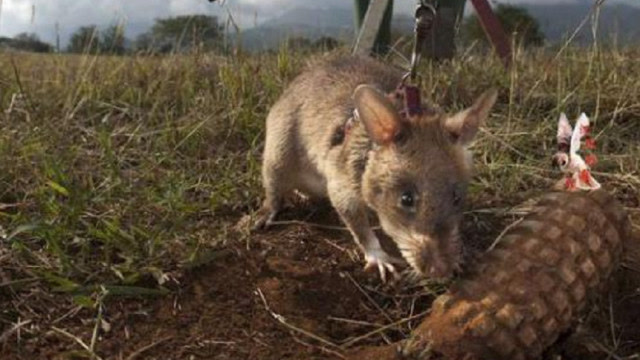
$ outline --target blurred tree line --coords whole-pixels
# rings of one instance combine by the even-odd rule
[[[526,48],[541,46],[544,44],[544,36],[540,28],[539,22],[523,7],[507,4],[498,4],[494,9],[495,14],[499,18],[503,28],[507,35],[509,35],[516,44],[521,45]],[[480,42],[489,45],[489,42],[480,23],[478,17],[474,14],[465,20],[461,28],[460,35],[461,39],[465,42]]]
[[[342,44],[337,40],[332,37],[324,36],[314,41],[310,39],[303,37],[292,37],[287,40],[286,45],[287,49],[294,49],[300,51],[330,51],[340,46]]]
[[[200,15],[157,18],[152,27],[132,40],[125,36],[125,28],[121,25],[112,25],[102,29],[94,25],[80,27],[71,36],[66,51],[72,53],[83,53],[121,55],[129,53],[163,54],[175,52],[180,53],[195,51],[208,52],[225,52],[224,29],[216,16]],[[517,43],[526,47],[543,45],[544,39],[538,21],[529,14],[526,9],[512,5],[500,4],[493,10],[501,21],[506,32],[511,35]],[[36,34],[22,33],[12,38],[0,37],[0,48],[36,52],[51,52],[55,50],[53,46],[39,39]],[[341,44],[331,37],[323,37],[314,41],[303,37],[291,37],[286,42],[287,48],[308,51],[329,51]],[[488,42],[478,19],[474,15],[462,21],[459,36],[463,42]]]
[[[96,53],[120,55],[129,52],[168,53],[173,52],[186,52],[195,50],[204,51],[215,51],[221,49],[223,40],[223,29],[215,16],[197,15],[193,16],[180,16],[161,19],[156,19],[154,24],[149,31],[141,34],[133,41],[125,37],[124,26],[113,25],[101,31],[95,25],[82,27],[72,34],[67,51],[73,53]]]
[[[124,33],[124,27],[117,25],[112,25],[101,31],[94,25],[81,27],[71,35],[67,51],[73,53],[98,53],[120,55],[124,54],[127,50],[126,45],[126,40]]]
[[[33,33],[20,33],[12,38],[4,37],[0,37],[0,49],[7,48],[16,49],[16,50],[33,52],[44,53],[53,51],[53,46],[45,42],[41,41],[37,35]]]
[[[152,27],[149,31],[138,36],[134,44],[134,49],[138,51],[145,51],[157,53],[184,52],[195,50],[204,51],[218,51],[222,49],[224,33],[223,27],[219,24],[217,16],[196,15],[194,16],[180,16],[162,19],[157,19]]]
[[[217,16],[196,15],[194,16],[179,16],[154,20],[154,24],[149,31],[141,34],[133,41],[125,36],[125,27],[121,25],[112,25],[102,29],[94,25],[82,26],[71,34],[67,47],[59,50],[71,53],[81,53],[121,55],[134,52],[156,53],[160,54],[173,52],[206,51],[219,51],[223,49],[224,36],[223,27],[219,24]],[[54,46],[43,41],[35,34],[29,33],[21,33],[12,38],[6,37],[0,37],[0,50],[5,49],[46,53],[55,51]]]

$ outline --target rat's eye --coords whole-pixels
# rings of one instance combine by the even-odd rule
[[[415,196],[413,191],[407,191],[403,192],[400,199],[400,203],[402,207],[407,208],[413,208],[415,205]]]

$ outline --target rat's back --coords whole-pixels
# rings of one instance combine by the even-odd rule
[[[360,57],[340,55],[334,55],[311,61],[302,72],[289,85],[271,109],[266,121],[266,137],[263,164],[263,177],[268,178],[276,174],[292,186],[312,195],[326,196],[326,182],[324,171],[329,151],[336,147],[336,135],[352,115],[354,107],[352,97],[354,89],[359,85],[365,83],[375,86],[388,93],[397,86],[402,76],[402,71],[369,57]]]
[[[288,143],[304,151],[311,161],[315,163],[326,156],[326,152],[335,144],[332,140],[334,134],[352,115],[354,107],[352,97],[354,89],[361,84],[371,84],[386,92],[391,92],[398,84],[403,72],[369,57],[333,56],[310,62],[305,69],[288,87],[272,109],[267,119],[267,129],[269,140],[282,141],[286,138]]]

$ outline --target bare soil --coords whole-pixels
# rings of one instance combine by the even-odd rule
[[[384,345],[404,338],[422,319],[436,293],[430,290],[443,288],[403,280],[381,285],[376,274],[363,272],[361,258],[348,232],[315,227],[308,224],[289,223],[281,225],[243,240],[233,241],[207,264],[188,271],[172,294],[163,298],[109,300],[102,315],[109,326],[98,326],[95,339],[95,354],[105,359],[341,359],[351,348]],[[604,359],[611,349],[618,356],[637,353],[640,336],[640,281],[636,275],[620,282],[624,294],[594,309],[585,319],[586,331],[578,343],[566,342],[556,352],[563,359]],[[48,305],[51,309],[51,315],[39,325],[43,330],[40,334],[16,338],[17,332],[4,341],[0,353],[2,359],[82,359],[91,357],[78,340],[90,347],[95,325],[95,311],[83,310],[67,313],[70,306],[54,306],[64,297],[39,294],[34,313],[46,313]],[[492,239],[511,219],[487,214],[469,219],[466,234],[467,238]],[[327,208],[315,213],[286,213],[284,219],[304,219],[310,223],[340,226],[336,214]],[[69,333],[46,330],[54,326]],[[487,242],[477,241],[475,247],[482,247]]]

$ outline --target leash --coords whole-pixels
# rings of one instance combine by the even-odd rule
[[[437,11],[436,11],[437,2],[436,5],[427,0],[420,0],[419,4],[418,4],[414,15],[415,19],[414,34],[414,43],[411,60],[410,71],[408,75],[412,81],[415,81],[417,74],[417,66],[421,59],[423,51],[423,47],[427,37],[430,33],[434,22]]]
[[[409,71],[404,75],[395,91],[396,98],[403,99],[404,107],[400,112],[401,117],[408,118],[419,115],[422,115],[424,111],[421,104],[421,99],[417,70],[418,65],[421,59],[424,44],[431,31],[435,18],[437,10],[437,1],[431,0],[420,0],[415,12],[414,41]],[[357,110],[354,113],[333,137],[332,144],[338,144],[343,142],[345,138],[349,135],[350,131],[358,117]]]
[[[420,90],[418,86],[418,82],[417,68],[421,59],[424,45],[428,36],[431,32],[437,11],[437,1],[435,5],[430,0],[420,0],[415,12],[414,42],[409,72],[403,76],[401,82],[396,91],[404,100],[404,105],[403,116],[410,117],[418,115],[423,113],[421,102]]]

